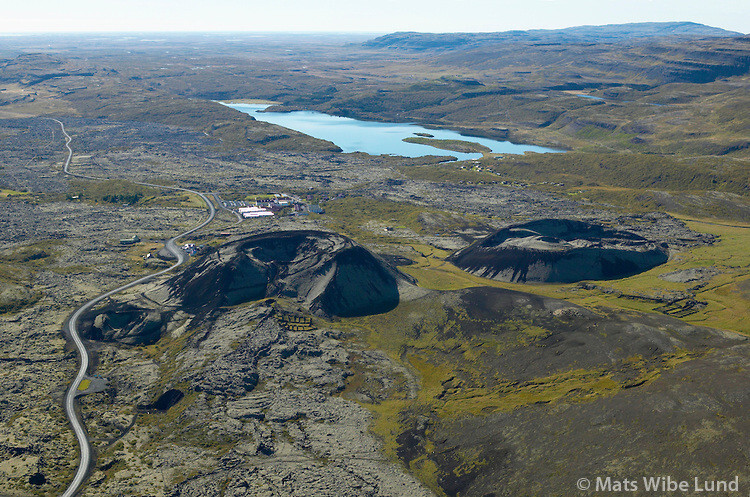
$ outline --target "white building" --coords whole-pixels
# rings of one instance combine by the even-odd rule
[[[248,207],[242,207],[237,210],[245,218],[253,218],[269,216],[273,216],[273,212],[260,207],[254,206]]]

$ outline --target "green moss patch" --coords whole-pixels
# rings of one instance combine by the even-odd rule
[[[438,139],[423,137],[408,137],[403,139],[404,142],[418,144],[427,145],[438,149],[466,153],[483,153],[483,154],[491,152],[490,148],[475,142],[460,140],[442,139]]]

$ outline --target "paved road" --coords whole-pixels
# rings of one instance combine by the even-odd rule
[[[200,196],[208,208],[208,217],[195,227],[168,240],[165,245],[166,249],[177,257],[177,262],[168,268],[144,277],[107,292],[87,302],[73,313],[64,326],[64,330],[71,338],[78,350],[80,357],[80,367],[77,375],[71,384],[66,394],[65,401],[65,411],[75,433],[80,447],[81,456],[79,466],[73,480],[62,497],[71,497],[75,495],[87,476],[91,462],[91,450],[89,440],[83,423],[75,409],[75,399],[79,392],[78,388],[87,375],[90,361],[89,353],[82,340],[78,329],[80,317],[91,309],[98,303],[111,296],[127,289],[146,282],[156,277],[171,271],[184,263],[188,258],[187,254],[176,244],[176,240],[192,233],[204,227],[214,219],[216,211],[212,202],[202,193],[187,189],[176,187],[172,187],[142,182],[134,182],[138,184],[192,193]],[[69,172],[69,168],[73,152],[70,144],[72,140],[61,121],[54,119],[59,124],[66,141],[65,145],[68,151],[63,170],[67,174],[78,178],[94,180],[104,179]]]
[[[243,217],[241,216],[239,212],[229,209],[225,207],[223,202],[219,196],[219,195],[214,193],[213,196],[218,206],[222,209],[233,214],[237,217],[239,223],[243,222]]]

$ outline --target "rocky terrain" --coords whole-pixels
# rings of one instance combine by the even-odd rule
[[[693,268],[662,274],[658,276],[665,281],[686,283],[691,282],[702,282],[710,279],[719,273],[718,269],[710,267],[700,267],[698,268]]]
[[[160,238],[166,227],[176,232],[181,226],[196,222],[200,215],[180,209],[142,210],[119,206],[115,208],[68,202],[34,204],[20,200],[3,202],[0,212],[0,289],[21,304],[0,315],[0,460],[0,495],[60,495],[75,469],[77,446],[62,408],[62,396],[75,370],[75,357],[61,332],[63,323],[76,303],[96,295],[101,289],[115,286],[144,271],[127,258],[127,248],[118,246],[116,240],[131,233],[134,224],[143,239]],[[29,291],[34,298],[17,300]]]
[[[321,495],[391,495],[400,494],[429,495],[428,491],[379,452],[380,443],[367,432],[373,415],[354,403],[331,397],[345,386],[351,361],[371,370],[374,381],[384,381],[379,395],[389,396],[394,381],[404,383],[408,373],[386,357],[336,331],[311,325],[306,306],[285,311],[262,303],[223,314],[213,313],[187,332],[192,316],[184,312],[171,312],[162,342],[173,346],[165,356],[153,358],[137,348],[91,343],[96,352],[96,373],[107,378],[103,388],[89,388],[82,400],[86,425],[100,453],[89,494],[198,495],[215,485],[260,495],[305,495],[313,485]],[[3,332],[3,375],[1,443],[0,493],[12,495],[58,495],[73,472],[76,459],[75,443],[59,403],[74,369],[74,356],[67,351],[60,330],[74,303],[143,273],[143,261],[128,254],[134,249],[117,245],[117,239],[133,234],[132,225],[154,252],[165,236],[195,222],[201,214],[190,209],[95,206],[73,202],[42,204],[6,201],[1,222],[13,228],[3,231],[2,271],[12,270],[21,288],[27,288],[40,295],[0,321]],[[163,459],[146,460],[138,450],[155,437],[152,423],[172,422],[167,417],[197,400],[188,423],[199,422],[185,433],[167,429],[175,434],[163,448],[153,441]],[[237,451],[227,455],[223,449],[196,452],[192,445],[203,428],[214,434],[239,440]],[[313,240],[335,242],[343,255],[335,264],[346,269],[354,242],[334,234],[308,231]],[[183,339],[207,325],[214,331],[194,339],[194,350],[185,348]],[[227,400],[226,409],[234,409],[228,418],[214,411],[216,397]],[[267,410],[274,422],[265,423],[250,412]],[[393,282],[409,280],[391,269],[383,269]],[[58,224],[43,223],[40,217],[54,210]],[[235,404],[228,403],[263,391],[268,384],[269,393]],[[325,264],[318,252],[318,266],[311,262],[307,276]],[[182,354],[186,364],[177,369],[173,355]],[[286,229],[306,226],[291,220]],[[220,424],[200,425],[208,419],[216,419]],[[150,294],[161,293],[157,282]],[[250,232],[264,228],[247,224]],[[49,242],[28,244],[29,238]],[[174,487],[190,473],[195,476]],[[370,263],[383,264],[371,255]],[[237,252],[243,241],[231,246]],[[181,302],[184,293],[173,298]],[[227,215],[228,224],[237,222]]]
[[[141,298],[126,302],[115,300],[93,310],[81,319],[83,332],[89,339],[114,341],[132,345],[151,344],[159,340],[166,332],[175,315],[209,315],[219,308],[280,296],[296,300],[305,309],[316,315],[328,317],[368,315],[386,312],[397,306],[402,295],[420,294],[414,281],[348,238],[334,233],[318,231],[277,231],[240,239],[216,248],[202,257],[189,268]]]
[[[502,281],[521,282],[569,283],[585,280],[601,280],[623,278],[646,271],[667,261],[669,253],[666,243],[649,241],[633,233],[566,219],[544,219],[504,228],[484,239],[452,255],[449,259],[464,270],[477,275]]]
[[[345,186],[368,174],[374,179],[355,195],[344,193],[347,202],[398,207],[378,220],[363,222],[349,213],[316,219],[283,217],[264,223],[240,223],[223,211],[215,231],[230,230],[233,242],[208,234],[204,240],[219,246],[192,263],[184,274],[115,299],[89,321],[97,374],[107,380],[103,388],[91,388],[81,399],[84,418],[98,455],[86,495],[242,495],[307,495],[311,487],[319,495],[417,495],[438,492],[472,495],[491,486],[500,456],[488,455],[488,473],[469,470],[473,483],[456,483],[458,460],[472,468],[474,439],[465,432],[455,447],[427,433],[461,433],[454,418],[421,417],[406,409],[393,431],[370,430],[393,420],[386,413],[394,400],[403,406],[423,406],[422,392],[432,392],[431,375],[374,348],[366,335],[335,317],[389,310],[372,326],[386,332],[391,313],[417,305],[416,317],[434,312],[409,279],[348,238],[319,229],[346,218],[348,229],[365,234],[370,247],[386,253],[412,255],[409,242],[460,248],[520,215],[541,218],[550,207],[558,213],[577,213],[580,203],[501,184],[461,184],[411,179],[388,180],[393,160],[353,157],[327,172],[320,157],[308,165],[306,183]],[[14,495],[50,495],[58,493],[73,471],[74,445],[58,403],[73,369],[72,356],[64,354],[60,331],[73,299],[83,299],[146,270],[139,255],[159,249],[162,240],[198,219],[198,210],[163,206],[94,204],[81,199],[49,200],[32,170],[20,177],[25,162],[19,160],[3,171],[8,181],[23,180],[35,193],[3,202],[3,262],[17,275],[29,275],[12,283],[35,294],[2,324],[8,338],[4,401],[8,416],[2,432],[8,464],[2,467],[2,488]],[[663,238],[677,251],[709,246],[716,241],[665,214],[630,215],[590,208],[586,219],[620,224],[644,236]],[[178,175],[174,163],[189,171],[190,160],[159,152],[132,166],[137,177]],[[75,166],[94,174],[117,175],[126,159],[102,160],[115,154],[91,140],[91,158],[74,158]],[[229,161],[201,168],[188,180],[198,185],[230,185],[232,168],[217,176],[207,175]],[[497,297],[497,306],[486,323],[528,323],[528,316],[498,315],[499,310],[527,305]],[[382,230],[412,214],[407,200],[419,204],[414,229]],[[546,333],[522,324],[513,331],[530,344]],[[470,221],[463,215],[438,210],[450,196],[453,208],[485,217],[483,222]],[[425,490],[425,462],[434,460],[440,480]],[[559,302],[552,311],[560,319],[588,312]],[[50,152],[43,180],[65,185],[54,170],[55,154]],[[138,233],[146,244],[131,249],[117,245],[117,239]],[[277,168],[267,165],[258,169],[271,185],[282,185]],[[561,370],[592,353],[587,347],[571,348],[582,353],[557,364]],[[361,286],[362,273],[378,276],[375,294]],[[537,424],[549,413],[540,407],[522,408]],[[422,453],[431,443],[459,459]],[[506,480],[522,482],[528,458]],[[606,341],[585,342],[597,352],[613,346]],[[518,395],[524,395],[533,377],[523,376]],[[292,156],[272,152],[287,166],[295,163]],[[90,121],[78,129],[78,137],[94,130]],[[341,299],[353,283],[357,300]],[[564,350],[586,338],[577,335],[562,346]],[[507,415],[495,413],[492,422],[499,427]],[[28,239],[54,243],[31,248]],[[397,438],[400,449],[381,450]],[[410,260],[395,255],[389,260],[408,265]],[[47,124],[31,120],[31,128],[43,130]],[[647,352],[653,341],[638,339]],[[455,380],[446,389],[463,389]],[[562,392],[571,380],[563,374]],[[445,364],[456,362],[454,356],[442,358]],[[57,223],[44,222],[54,213]],[[466,426],[481,422],[472,416]],[[555,321],[543,325],[555,330]]]
[[[267,297],[282,296],[295,299],[314,314],[324,316],[352,316],[382,313],[399,305],[400,289],[413,284],[407,276],[399,272],[350,239],[339,234],[316,231],[286,231],[258,235],[234,242],[205,257],[190,269],[168,283],[171,297],[180,301],[180,308],[194,312],[219,305],[233,305]]]
[[[421,476],[427,464],[436,465],[434,489],[446,495],[533,495],[536,488],[573,486],[558,472],[535,470],[550,451],[561,461],[576,460],[579,443],[586,443],[592,460],[578,462],[581,474],[594,474],[625,463],[621,451],[605,451],[604,447],[625,446],[636,436],[641,442],[628,450],[628,471],[663,471],[663,463],[647,455],[653,450],[678,452],[684,444],[713,445],[715,438],[677,430],[677,420],[687,421],[697,429],[713,422],[712,406],[719,403],[727,421],[711,427],[722,432],[722,449],[713,456],[726,470],[741,471],[741,462],[730,454],[743,450],[741,441],[728,434],[745,429],[735,422],[749,400],[739,389],[747,347],[747,337],[685,324],[669,317],[587,309],[556,299],[493,288],[477,288],[453,292],[408,292],[398,306],[340,320],[317,307],[300,288],[322,287],[326,266],[355,245],[340,235],[316,231],[283,231],[241,238],[205,255],[183,274],[116,301],[137,302],[147,312],[172,307],[150,349],[128,348],[126,339],[100,344],[98,371],[111,382],[107,391],[85,397],[83,412],[102,454],[85,495],[113,495],[125,491],[163,495],[307,495],[312,487],[318,495],[426,495],[430,494],[385,456],[368,428],[377,412],[376,435],[394,437],[396,445],[388,450],[412,472]],[[657,423],[641,421],[659,414],[665,396],[681,404],[692,398],[688,417],[662,416]],[[670,469],[711,476],[712,467],[704,458],[683,456]],[[683,385],[677,378],[707,368],[717,370],[705,379],[711,387]],[[385,350],[400,350],[408,369],[364,344],[370,339],[383,340]],[[551,415],[566,422],[563,431],[542,429]],[[585,420],[596,411],[602,429],[593,429]],[[718,379],[730,371],[739,378],[727,385]],[[635,407],[628,398],[635,395],[648,401]],[[328,252],[315,249],[332,243],[337,248]],[[379,260],[370,255],[358,258],[363,262]],[[377,339],[361,330],[377,330]],[[507,486],[498,489],[498,473]],[[123,304],[108,304],[105,313]],[[535,450],[525,449],[533,437]]]
[[[168,353],[175,357],[133,362],[134,353],[106,347],[100,353],[100,372],[111,379],[113,390],[88,397],[84,407],[92,432],[116,437],[100,439],[99,446],[102,454],[85,495],[118,495],[124,493],[182,496],[256,495],[260,496],[315,495],[428,495],[432,494],[381,453],[379,442],[367,431],[372,415],[360,405],[339,397],[355,364],[384,382],[379,395],[388,396],[395,387],[388,385],[406,374],[384,355],[368,351],[339,331],[323,326],[289,326],[300,315],[263,302],[230,308],[190,327],[173,328],[161,343],[177,342]],[[131,408],[136,404],[148,404],[170,391],[174,403],[161,410],[145,405],[135,414]],[[135,371],[127,365],[140,364]]]
[[[750,300],[747,161],[747,37],[682,23],[545,32],[441,36],[397,34],[363,45],[364,37],[171,35],[161,40],[33,36],[0,38],[0,455],[0,496],[59,496],[75,472],[78,453],[60,402],[75,372],[76,357],[63,332],[63,321],[84,301],[166,265],[158,256],[165,240],[196,223],[205,210],[193,197],[133,182],[182,186],[236,201],[284,191],[326,211],[302,216],[287,207],[271,218],[240,220],[224,209],[209,226],[185,240],[203,247],[180,272],[112,297],[83,319],[92,374],[77,398],[95,456],[82,496],[198,496],[240,495],[494,496],[574,495],[578,477],[664,475],[748,481],[748,319]],[[477,161],[451,162],[449,157],[406,158],[340,153],[337,145],[254,120],[212,100],[261,98],[278,102],[276,109],[309,109],[382,121],[409,121],[486,136],[571,149],[567,154],[488,155]],[[61,119],[73,140],[72,170],[107,181],[70,180],[60,169],[66,153],[60,126],[48,117]],[[607,281],[533,284],[584,277]],[[134,234],[142,240],[126,247],[118,242]]]
[[[473,288],[459,291],[432,293],[402,306],[381,318],[368,318],[360,323],[364,326],[380,325],[372,335],[383,337],[381,345],[401,354],[420,374],[419,396],[408,402],[394,402],[383,408],[373,407],[389,421],[377,426],[398,440],[393,452],[417,475],[436,465],[436,488],[448,496],[528,496],[544,494],[552,487],[557,495],[574,495],[576,480],[581,477],[666,473],[690,480],[694,474],[709,479],[724,474],[747,478],[746,458],[747,440],[739,435],[750,429],[744,412],[750,400],[746,387],[749,343],[745,336],[686,324],[678,320],[652,314],[587,309],[559,300],[495,288]]]

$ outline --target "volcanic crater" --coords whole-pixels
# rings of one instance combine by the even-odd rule
[[[628,277],[648,270],[666,262],[669,257],[669,251],[666,243],[650,241],[632,232],[613,229],[600,225],[566,219],[543,219],[504,228],[476,243],[451,255],[448,259],[461,269],[476,275],[501,281],[516,282],[569,283],[585,280],[607,280]]]
[[[293,299],[314,314],[327,317],[351,317],[387,312],[397,307],[403,293],[418,293],[412,279],[347,237],[334,233],[310,230],[274,232],[256,235],[228,243],[210,251],[182,272],[148,293],[147,299],[139,298],[132,302],[113,302],[89,313],[82,319],[84,332],[88,338],[136,345],[153,343],[165,332],[176,310],[195,315],[205,315],[218,308],[271,297],[285,297]]]

